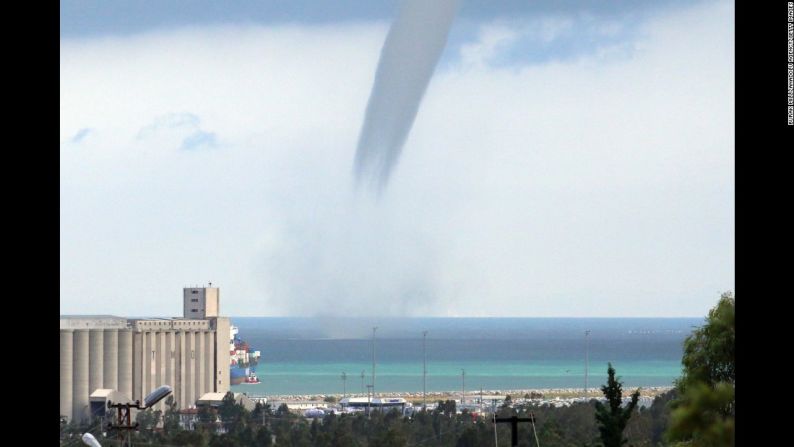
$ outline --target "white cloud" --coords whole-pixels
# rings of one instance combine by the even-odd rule
[[[511,26],[497,23],[482,26],[479,31],[478,41],[462,45],[459,51],[462,67],[468,67],[481,68],[488,65],[492,57],[501,49],[513,43],[520,36],[520,31]]]
[[[668,13],[640,26],[640,38],[568,60],[522,67],[490,65],[490,58],[522,30],[485,23],[479,42],[461,49],[461,62],[435,74],[384,199],[377,203],[352,191],[352,159],[387,23],[336,26],[228,27],[195,28],[104,40],[64,40],[61,48],[61,312],[178,315],[182,285],[211,280],[222,288],[224,312],[233,316],[302,313],[572,316],[703,315],[723,290],[734,286],[733,172],[733,6],[728,1]],[[187,113],[200,119],[192,129],[217,135],[215,151],[182,151],[179,146],[191,133],[156,132],[140,140],[138,134],[160,117]],[[85,127],[93,130],[78,144],[69,141]]]

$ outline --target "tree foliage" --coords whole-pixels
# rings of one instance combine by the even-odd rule
[[[175,433],[179,431],[180,427],[180,417],[178,411],[178,405],[172,395],[167,398],[165,403],[166,407],[166,410],[163,417],[163,430],[167,433]]]
[[[676,383],[681,396],[672,402],[673,410],[670,419],[670,425],[667,436],[670,441],[685,441],[694,446],[735,446],[735,299],[732,293],[728,292],[722,294],[716,306],[710,310],[704,326],[695,330],[685,341],[682,361],[683,369],[682,377]]]
[[[684,368],[682,376],[678,383],[680,389],[685,391],[687,384],[701,382],[713,387],[722,382],[731,384],[735,384],[735,299],[730,291],[722,294],[718,304],[710,310],[705,325],[695,330],[684,342],[684,354],[682,358],[682,363]]]
[[[702,382],[697,382],[689,385],[686,391],[677,402],[676,409],[672,412],[669,435],[672,440],[688,440],[693,445],[700,447],[708,447],[731,446],[735,445],[735,421],[733,416],[725,416],[724,409],[733,404],[735,398],[734,391],[734,386],[726,382],[719,382],[714,388]]]
[[[179,424],[168,430],[154,429],[154,423],[147,421],[146,428],[134,434],[133,444],[209,447],[230,446],[337,447],[414,446],[469,447],[493,445],[495,428],[501,445],[511,438],[509,424],[499,424],[495,427],[490,417],[476,417],[467,411],[457,413],[453,401],[444,401],[433,411],[416,411],[412,417],[406,417],[396,410],[385,413],[374,411],[371,418],[362,413],[344,414],[328,414],[322,419],[307,419],[290,411],[285,405],[273,412],[269,405],[257,405],[251,412],[232,399],[226,399],[216,410],[201,406],[195,430],[187,430]],[[598,427],[595,417],[595,400],[558,408],[551,405],[525,404],[498,408],[499,417],[535,415],[538,438],[541,446],[564,447],[597,446],[599,437]],[[629,443],[636,447],[663,445],[658,434],[666,429],[666,422],[670,417],[667,403],[673,396],[667,395],[656,399],[650,409],[639,411],[635,409],[626,430]],[[518,424],[518,444],[523,447],[535,447],[535,439],[530,424]],[[80,434],[93,429],[87,425],[64,427],[62,438],[65,443],[74,444]],[[171,413],[175,413],[176,407],[169,402],[165,411],[164,428]],[[112,445],[112,437],[103,439],[94,431],[102,445]],[[140,417],[153,420],[156,416],[150,410],[148,415]]]
[[[602,392],[607,400],[607,406],[601,403],[596,401],[595,405],[596,409],[595,417],[599,424],[599,430],[601,441],[605,447],[619,447],[629,441],[623,436],[623,432],[633,412],[636,407],[639,396],[639,389],[632,394],[630,403],[622,409],[622,384],[619,380],[615,378],[615,370],[610,363],[608,366],[608,379],[607,384],[601,387]]]

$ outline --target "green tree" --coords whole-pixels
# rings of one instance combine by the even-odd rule
[[[289,417],[291,414],[288,407],[286,403],[282,403],[277,409],[275,413],[275,417],[282,418]]]
[[[541,445],[566,446],[571,445],[565,442],[565,432],[556,421],[552,421],[543,425],[542,425],[538,431],[538,437]]]
[[[206,405],[198,406],[197,416],[196,427],[202,429],[200,430],[211,432],[209,433],[214,433],[216,426],[217,415],[213,409]]]
[[[731,446],[735,445],[735,420],[733,416],[724,416],[725,406],[732,406],[735,398],[734,386],[723,381],[712,387],[702,382],[689,384],[685,393],[678,399],[676,408],[671,415],[670,426],[668,433],[670,439],[676,441],[686,440],[691,445],[699,447],[712,447]]]
[[[269,418],[273,415],[272,408],[270,404],[262,404],[257,402],[254,409],[250,415],[250,419],[253,425],[258,426],[269,426]]]
[[[343,415],[335,426],[333,428],[331,447],[344,447],[356,445],[355,438],[351,421],[349,417]]]
[[[180,422],[180,418],[178,406],[173,396],[169,396],[165,401],[166,409],[163,419],[163,428],[166,435],[172,435],[181,430]]]
[[[649,438],[653,445],[660,445],[664,440],[664,435],[669,425],[670,414],[671,412],[670,405],[671,401],[677,397],[678,392],[674,389],[654,398],[653,402],[648,412],[648,416],[651,420],[651,424]]]
[[[683,369],[682,377],[676,382],[680,396],[672,402],[672,411],[667,437],[669,441],[686,441],[695,446],[735,446],[735,298],[731,292],[724,292],[716,306],[710,310],[705,325],[695,330],[685,341],[682,361]]]
[[[407,445],[407,441],[403,433],[397,428],[388,428],[377,436],[374,440],[373,445],[385,447],[403,447]]]
[[[260,446],[268,447],[272,445],[272,432],[266,427],[261,427],[256,433],[255,442],[254,440],[255,445]]]
[[[208,437],[206,431],[191,431],[183,430],[169,438],[167,444],[179,446],[203,447],[208,445]]]
[[[619,379],[615,379],[615,370],[609,362],[608,367],[608,379],[607,384],[601,387],[602,392],[608,401],[608,405],[606,406],[600,402],[595,403],[596,410],[595,417],[599,425],[599,430],[602,443],[606,447],[619,447],[628,442],[623,436],[623,432],[632,413],[636,407],[639,396],[639,389],[632,394],[630,403],[625,408],[621,408],[622,400],[622,384]]]
[[[221,419],[224,429],[228,432],[232,432],[238,435],[247,425],[249,421],[250,413],[244,408],[242,404],[236,401],[233,393],[227,392],[218,408],[218,413]]]
[[[139,411],[135,420],[140,424],[139,429],[141,431],[152,431],[157,425],[159,423],[162,412],[159,410],[154,411],[149,410]]]
[[[453,400],[448,400],[444,401],[438,400],[435,412],[443,414],[448,417],[452,415],[456,414],[456,402]]]
[[[722,382],[735,384],[735,299],[730,291],[722,294],[718,304],[710,310],[704,326],[694,331],[684,342],[684,353],[682,360],[684,370],[681,378],[678,382],[679,389],[685,391],[688,384],[698,382],[703,382],[713,387]],[[726,413],[731,412],[726,407]]]

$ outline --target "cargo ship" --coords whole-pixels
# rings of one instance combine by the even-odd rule
[[[250,367],[242,368],[238,368],[232,367],[231,372],[231,385],[250,384],[257,384],[261,382],[256,375],[254,369]]]
[[[248,384],[255,384],[260,382],[256,375],[253,367],[257,365],[260,358],[260,351],[251,351],[249,344],[238,337],[239,329],[235,326],[231,326],[230,331],[230,377],[231,385]]]

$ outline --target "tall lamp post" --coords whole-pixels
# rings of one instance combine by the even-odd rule
[[[465,402],[465,369],[461,369],[462,383],[462,391],[461,404],[462,406]]]
[[[372,397],[375,398],[375,379],[376,375],[375,370],[376,365],[375,360],[375,333],[378,328],[377,326],[372,328]]]
[[[584,387],[585,395],[585,399],[587,399],[588,391],[588,376],[589,370],[588,372],[589,364],[589,338],[590,330],[586,330],[585,333],[586,350],[585,367],[585,389]]]
[[[422,332],[423,338],[423,410],[426,410],[426,376],[427,372],[426,363],[426,336],[428,332],[426,330]]]
[[[370,390],[375,388],[371,384],[367,384],[367,395],[368,399],[367,408],[367,413],[368,417],[371,417],[371,403],[372,399],[370,394]]]
[[[131,409],[135,408],[140,410],[144,410],[150,408],[167,396],[172,393],[172,388],[168,385],[162,385],[144,398],[143,406],[139,399],[134,402],[118,403],[114,403],[108,400],[107,405],[109,409],[113,408],[117,409],[117,424],[108,423],[108,428],[118,430],[120,446],[131,445],[131,440],[128,435],[131,430],[137,430],[139,425],[138,421],[133,425],[131,422]]]
[[[361,381],[361,392],[363,395],[364,391],[364,386],[365,370],[362,370],[360,375]]]
[[[341,378],[343,382],[343,398],[347,397],[346,396],[346,381],[347,379],[346,372],[342,372]]]

